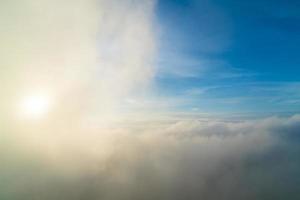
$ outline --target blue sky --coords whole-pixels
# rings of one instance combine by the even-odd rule
[[[300,2],[295,0],[286,1],[282,0],[260,0],[246,1],[224,0],[159,0],[156,10],[158,28],[159,50],[157,62],[156,88],[159,97],[163,99],[175,99],[169,105],[171,110],[202,113],[259,113],[270,114],[297,113],[300,109],[300,58],[299,54],[300,46]]]

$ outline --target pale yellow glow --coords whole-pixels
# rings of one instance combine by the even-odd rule
[[[48,95],[42,94],[35,94],[27,96],[21,101],[20,109],[22,117],[30,118],[33,119],[37,119],[43,117],[49,111],[50,107],[50,99]]]

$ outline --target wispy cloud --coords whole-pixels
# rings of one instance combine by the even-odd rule
[[[198,84],[199,86],[195,87],[196,84],[191,84],[177,90],[177,93],[169,94],[165,94],[166,98],[174,98],[179,100],[175,106],[179,109],[182,109],[188,112],[217,112],[221,113],[226,112],[227,114],[256,112],[257,114],[263,111],[267,116],[267,114],[271,115],[277,112],[278,114],[287,112],[294,113],[299,112],[299,82],[258,82],[244,81],[240,80],[229,83],[227,82],[219,82],[208,84],[202,83]]]
[[[216,80],[232,79],[247,78],[256,76],[257,74],[249,71],[237,68],[232,66],[224,60],[198,56],[197,57],[188,55],[184,55],[176,53],[172,54],[173,53],[162,56],[161,54],[160,59],[157,63],[157,76],[163,77],[184,78],[192,78]]]

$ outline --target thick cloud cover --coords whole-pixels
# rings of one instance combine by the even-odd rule
[[[88,148],[77,145],[75,141],[62,146],[48,146],[43,140],[43,149],[9,134],[2,142],[0,175],[1,179],[0,196],[2,200],[11,199],[43,199],[47,200],[80,199],[90,200],[99,199],[117,200],[122,199],[254,199],[299,199],[298,187],[300,182],[299,157],[300,149],[299,145],[300,115],[287,118],[271,118],[253,121],[231,122],[213,121],[201,122],[196,120],[149,124],[145,123],[133,125],[116,129],[111,128],[99,130],[98,135],[85,135],[90,138]],[[50,156],[49,152],[53,152]]]

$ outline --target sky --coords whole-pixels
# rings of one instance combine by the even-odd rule
[[[0,0],[0,200],[176,200],[269,200],[300,199],[299,187],[300,181],[300,125],[299,34],[300,6],[298,1],[268,0],[239,1],[223,0],[72,0]]]
[[[189,112],[208,112],[232,114],[243,113],[255,113],[282,114],[299,112],[299,46],[300,42],[299,33],[300,29],[299,24],[299,1],[284,1],[280,0],[272,1],[234,1],[228,0],[224,1],[212,0],[195,1],[191,0],[180,0],[172,1],[164,0],[158,2],[156,9],[158,23],[160,28],[159,33],[158,73],[156,77],[156,83],[159,90],[168,97],[183,99],[180,104],[172,107],[177,110]]]

